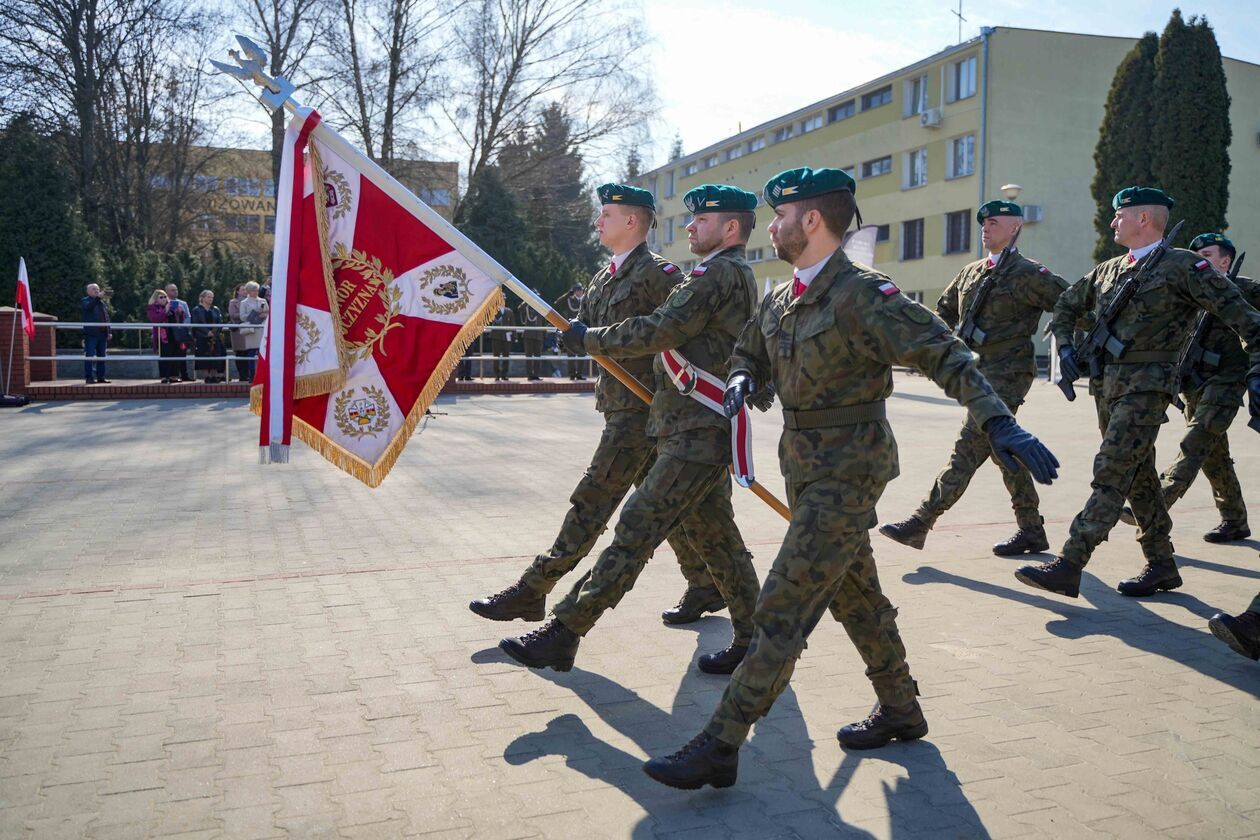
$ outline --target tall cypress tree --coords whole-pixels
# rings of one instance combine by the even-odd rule
[[[1151,137],[1156,109],[1151,107],[1155,90],[1156,60],[1160,41],[1154,32],[1147,32],[1118,65],[1105,106],[1105,112],[1094,156],[1096,171],[1090,190],[1096,204],[1095,225],[1098,236],[1094,250],[1094,259],[1100,262],[1124,252],[1115,242],[1109,226],[1114,214],[1111,202],[1116,192],[1129,185],[1154,185]]]
[[[1160,113],[1152,134],[1152,166],[1157,184],[1177,200],[1172,217],[1187,220],[1178,244],[1183,246],[1198,233],[1225,230],[1230,166],[1228,147],[1231,139],[1229,116],[1230,101],[1220,51],[1213,31],[1205,18],[1193,17],[1186,23],[1175,9],[1162,35],[1156,60],[1154,108]]]

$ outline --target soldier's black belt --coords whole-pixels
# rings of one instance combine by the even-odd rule
[[[821,409],[797,411],[783,408],[784,424],[787,430],[804,430],[852,425],[886,419],[885,401],[879,401]]]
[[[1026,336],[1022,336],[1004,340],[986,343],[970,349],[981,355],[987,355],[1011,348],[1023,344],[1030,344],[1030,337]]]
[[[1181,358],[1178,351],[1131,351],[1125,353],[1121,359],[1108,358],[1107,364],[1135,364],[1160,363],[1177,364]]]

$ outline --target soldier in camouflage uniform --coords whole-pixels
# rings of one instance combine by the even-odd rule
[[[989,256],[966,266],[947,287],[937,303],[936,313],[979,357],[979,369],[1009,409],[1017,411],[1035,380],[1037,369],[1031,340],[1043,312],[1051,312],[1068,283],[1044,266],[1011,248],[1000,268],[1001,252],[1013,243],[1023,216],[1020,205],[1006,201],[989,201],[976,214]],[[904,521],[882,525],[879,532],[903,544],[921,550],[935,521],[961,498],[978,468],[993,455],[987,438],[969,417],[957,438],[948,463],[915,513]],[[995,458],[1010,496],[1018,530],[1012,537],[992,547],[999,557],[1044,551],[1049,548],[1034,484],[1026,470],[1008,471]],[[959,325],[970,315],[971,320],[962,325],[967,334],[959,332]]]
[[[1137,598],[1181,586],[1170,538],[1171,523],[1154,463],[1156,437],[1170,402],[1179,389],[1179,353],[1193,327],[1198,309],[1206,309],[1246,339],[1253,363],[1248,377],[1252,416],[1260,412],[1260,312],[1248,305],[1235,285],[1195,252],[1171,247],[1145,277],[1137,293],[1111,324],[1112,333],[1127,346],[1119,358],[1106,353],[1101,376],[1090,379],[1103,441],[1095,460],[1091,495],[1071,525],[1069,535],[1060,555],[1048,563],[1021,567],[1015,576],[1027,585],[1077,598],[1082,571],[1093,551],[1115,526],[1127,496],[1139,527],[1137,537],[1146,561],[1140,574],[1117,585],[1120,594]],[[1115,241],[1131,252],[1100,264],[1060,297],[1052,323],[1064,375],[1069,381],[1081,375],[1082,364],[1073,346],[1073,331],[1082,319],[1095,322],[1126,279],[1143,270],[1145,257],[1160,245],[1174,200],[1156,188],[1128,187],[1113,198]]]
[[[541,372],[541,360],[547,323],[541,314],[527,303],[523,301],[517,308],[517,323],[522,326],[522,342],[525,354],[528,358],[526,364],[528,381],[538,381],[542,379]]]
[[[1232,616],[1222,613],[1215,614],[1209,621],[1209,628],[1213,634],[1236,652],[1253,660],[1260,660],[1260,594],[1256,595],[1247,610],[1237,616]]]
[[[580,319],[586,290],[579,284],[574,284],[572,288],[554,302],[553,307],[568,320]],[[566,364],[568,378],[572,381],[585,380],[581,366],[587,363],[573,360],[579,355],[567,350],[566,354],[571,358]]]
[[[784,407],[784,431],[778,447],[792,513],[790,527],[756,603],[753,642],[705,729],[679,752],[649,761],[643,769],[658,782],[685,789],[728,786],[736,781],[739,746],[786,686],[810,633],[828,609],[844,626],[866,665],[880,703],[875,714],[838,732],[842,746],[861,749],[881,746],[893,738],[915,739],[928,732],[895,621],[896,610],[881,592],[867,531],[876,525],[875,506],[887,482],[898,474],[897,451],[883,403],[892,390],[892,364],[910,365],[922,371],[968,409],[1003,459],[1020,458],[1039,481],[1051,480],[1057,463],[1047,449],[1020,428],[978,370],[969,350],[927,309],[903,296],[890,278],[850,261],[839,245],[856,211],[854,180],[841,170],[803,168],[780,173],[766,185],[764,196],[777,214],[769,228],[777,256],[795,266],[794,278],[767,297],[735,347],[726,394],[726,413],[733,414],[749,396],[772,383]]]
[[[513,338],[513,331],[500,329],[491,331],[491,342],[492,354],[496,357],[493,364],[494,368],[495,381],[509,381],[510,363],[509,359]],[[504,305],[499,311],[492,323],[496,327],[508,327],[515,326],[515,319],[511,309]]]
[[[589,328],[577,320],[563,336],[572,348],[642,364],[655,356],[655,389],[646,433],[656,442],[656,462],[623,508],[612,544],[600,554],[593,570],[555,607],[553,619],[535,632],[502,641],[500,647],[516,660],[531,667],[570,670],[580,641],[608,608],[614,608],[634,584],[655,547],[678,525],[690,543],[700,551],[730,611],[734,633],[731,645],[718,653],[701,656],[698,667],[708,673],[731,673],[745,655],[753,634],[752,615],[758,584],[749,554],[733,518],[729,466],[731,462],[730,423],[724,415],[681,393],[668,376],[658,353],[675,349],[691,364],[724,380],[731,349],[755,310],[757,293],[754,275],[745,258],[745,245],[754,223],[755,195],[731,186],[704,185],[688,192],[683,202],[695,216],[687,227],[692,251],[705,257],[656,312],[604,327]]]
[[[1209,481],[1222,522],[1203,536],[1206,541],[1215,543],[1232,542],[1250,537],[1246,507],[1230,454],[1227,432],[1243,402],[1242,398],[1246,388],[1247,358],[1235,333],[1217,319],[1212,318],[1201,342],[1203,351],[1215,354],[1220,360],[1213,365],[1204,359],[1194,374],[1186,376],[1181,383],[1187,429],[1180,444],[1180,454],[1161,476],[1162,492],[1168,509],[1185,494],[1201,469]],[[1195,238],[1189,247],[1211,262],[1217,270],[1227,275],[1237,253],[1231,240],[1219,233],[1206,233]],[[1260,284],[1241,275],[1235,281],[1244,298],[1254,307],[1260,309]],[[1126,507],[1120,517],[1129,524],[1137,524],[1130,509]],[[1203,378],[1196,386],[1196,375]]]
[[[538,555],[519,580],[499,593],[469,603],[472,612],[492,620],[542,620],[547,596],[562,577],[573,569],[589,552],[630,487],[639,484],[652,464],[653,444],[647,435],[648,405],[609,374],[602,372],[596,383],[596,408],[604,417],[604,430],[588,469],[570,497],[571,506],[551,549]],[[676,267],[648,250],[645,239],[653,218],[652,194],[636,188],[608,183],[597,190],[604,206],[596,225],[603,244],[615,251],[612,263],[593,277],[589,293],[580,296],[580,313],[587,323],[605,325],[654,311],[663,302],[681,275]],[[680,624],[698,620],[704,613],[722,609],[725,604],[705,565],[705,561],[681,534],[671,534],[669,541],[689,585],[678,605],[661,616],[667,623]],[[642,382],[651,374],[651,359],[627,360],[623,366]]]

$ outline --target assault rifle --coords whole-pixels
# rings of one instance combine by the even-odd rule
[[[1202,387],[1209,377],[1203,371],[1214,372],[1221,362],[1220,354],[1207,350],[1203,346],[1203,341],[1215,320],[1213,314],[1203,311],[1199,316],[1190,340],[1183,351],[1179,364],[1179,381],[1186,392],[1192,392]],[[1242,253],[1234,262],[1228,274],[1230,281],[1235,282],[1246,254]]]
[[[976,322],[976,318],[993,286],[999,279],[1005,277],[1013,264],[1013,255],[1018,238],[1023,226],[1017,228],[1010,242],[1002,250],[995,265],[986,271],[963,316],[955,327],[954,334],[973,349],[983,345],[987,337],[987,332],[980,328]]]
[[[1168,234],[1143,260],[1138,271],[1122,283],[1119,289],[1086,334],[1077,351],[1078,359],[1088,366],[1090,378],[1101,376],[1105,365],[1105,354],[1109,353],[1117,360],[1123,357],[1129,345],[1114,334],[1113,325],[1128,304],[1140,288],[1149,272],[1160,262],[1184,224],[1183,220],[1178,222]],[[1075,399],[1073,384],[1075,380],[1062,375],[1058,385],[1070,402]]]

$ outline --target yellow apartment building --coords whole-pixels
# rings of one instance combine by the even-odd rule
[[[1090,269],[1095,236],[1090,185],[1094,172],[1093,153],[1115,69],[1136,39],[999,27],[896,71],[750,129],[638,176],[635,183],[655,193],[660,213],[653,247],[685,268],[695,260],[686,247],[684,193],[702,183],[729,183],[757,192],[777,172],[802,165],[842,167],[857,179],[857,198],[866,225],[879,225],[875,267],[891,276],[904,291],[931,306],[958,270],[981,253],[975,214],[980,203],[1003,196],[1002,186],[1017,185],[1026,216],[1019,249],[1072,281]],[[1225,64],[1233,130],[1229,222],[1238,237],[1260,228],[1260,66],[1226,58]],[[769,210],[762,207],[748,251],[758,280],[789,278],[790,267],[774,258],[766,228]]]

